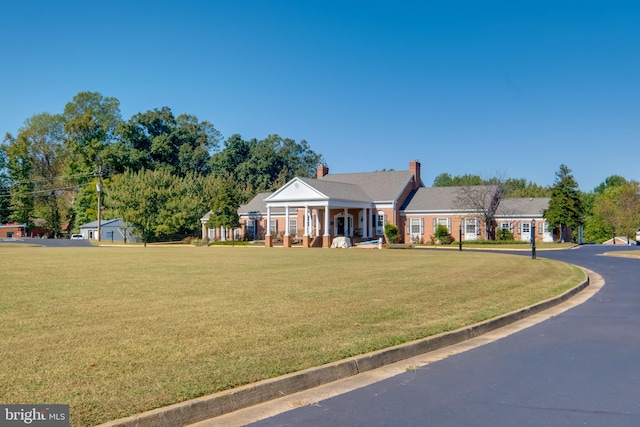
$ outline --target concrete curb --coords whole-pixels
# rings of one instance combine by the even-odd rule
[[[467,327],[363,355],[316,367],[207,396],[152,410],[143,413],[101,424],[100,427],[172,427],[185,426],[226,414],[284,396],[312,388],[374,369],[465,341],[531,316],[566,301],[587,287],[590,282],[588,277],[584,282],[558,296],[495,318]]]

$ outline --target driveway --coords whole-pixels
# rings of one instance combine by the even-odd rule
[[[538,257],[561,260],[585,267],[602,275],[606,283],[602,289],[586,302],[547,320],[496,341],[399,374],[364,387],[249,424],[255,427],[280,426],[456,426],[640,426],[640,259],[601,256],[606,251],[640,250],[635,247],[610,247],[586,245],[573,250],[537,252]]]

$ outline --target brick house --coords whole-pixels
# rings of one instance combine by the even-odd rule
[[[21,238],[26,237],[26,224],[20,224],[13,222],[14,223],[0,224],[0,238]]]
[[[433,242],[437,226],[445,226],[453,237],[457,240],[475,240],[479,238],[486,237],[489,232],[483,220],[482,211],[495,211],[500,201],[500,193],[499,186],[452,187],[445,187],[419,188],[415,195],[403,206],[402,213],[404,220],[404,242],[421,243]]]
[[[515,240],[527,241],[531,241],[532,226],[535,226],[535,240],[541,242],[554,242],[554,237],[553,230],[550,229],[549,224],[543,217],[544,212],[549,206],[550,198],[507,198],[502,200],[497,210],[495,218],[498,229],[508,229],[513,235]]]
[[[398,226],[404,241],[429,243],[438,225],[445,225],[457,241],[462,231],[462,240],[473,240],[485,237],[488,231],[483,221],[482,209],[489,209],[496,214],[500,213],[501,222],[495,221],[490,224],[494,229],[503,223],[516,225],[524,223],[524,219],[538,218],[542,222],[542,211],[538,208],[548,203],[548,199],[543,200],[535,199],[536,204],[514,203],[501,210],[499,186],[447,187],[426,188],[421,179],[421,164],[417,161],[410,161],[408,170],[358,173],[330,174],[327,166],[318,166],[316,178],[296,177],[274,192],[257,194],[248,204],[239,207],[240,227],[234,231],[234,239],[264,240],[266,248],[281,243],[286,247],[299,242],[305,247],[330,247],[335,236],[346,236],[356,242],[376,240],[384,236],[384,224],[389,223]],[[208,228],[211,210],[201,220],[203,237],[212,240],[227,240],[231,238],[230,231]],[[473,203],[464,203],[470,199],[469,192],[473,193]]]

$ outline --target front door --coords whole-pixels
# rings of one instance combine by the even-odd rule
[[[530,223],[526,222],[522,222],[524,223],[521,223],[521,240],[524,241],[531,241]]]
[[[349,214],[345,219],[345,215],[336,216],[334,220],[334,231],[336,236],[353,236],[353,216]]]
[[[344,236],[345,234],[345,218],[343,217],[337,217],[336,220],[336,227],[337,227],[336,231],[336,235],[339,236]]]

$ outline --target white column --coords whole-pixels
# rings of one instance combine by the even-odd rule
[[[305,208],[304,221],[304,236],[309,236],[310,225],[309,222],[309,208],[306,204]]]
[[[285,231],[284,236],[289,236],[289,205],[286,205],[285,210]]]
[[[319,237],[320,235],[320,219],[319,217],[320,213],[320,209],[318,208],[316,208],[315,225],[316,233],[316,237]]]
[[[369,219],[368,225],[369,223],[368,228],[369,236],[373,237],[374,236],[373,232],[374,220],[371,218],[374,212],[374,211],[372,208],[370,212],[369,211],[369,216],[368,221]]]
[[[270,221],[271,223],[271,210],[270,206],[267,206],[267,215],[266,232],[266,236],[271,236]]]
[[[344,220],[344,233],[345,237],[348,237],[349,235],[349,229],[348,214],[348,210],[346,207],[343,212]]]
[[[362,228],[363,238],[367,239],[369,235],[368,232],[368,208],[364,208],[363,211],[363,223]]]
[[[330,214],[330,210],[329,206],[326,206],[324,210],[325,215],[324,222],[324,236],[328,236],[330,235],[329,231],[330,223],[330,218],[329,220]]]

